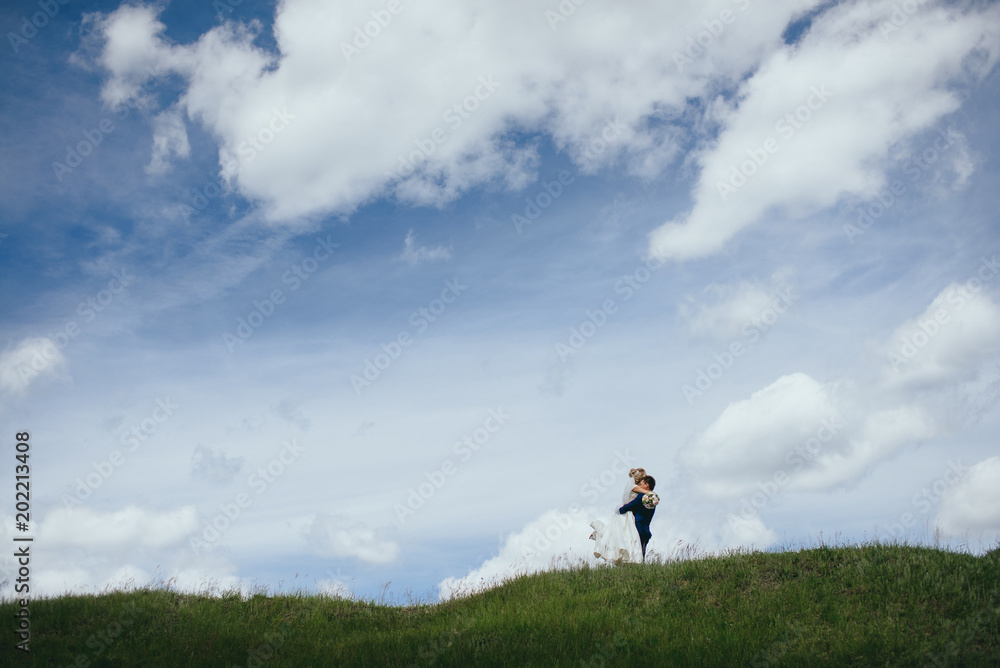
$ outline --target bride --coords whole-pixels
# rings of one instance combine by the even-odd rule
[[[614,508],[612,516],[605,520],[596,520],[590,524],[594,530],[590,537],[595,541],[594,556],[615,563],[640,562],[642,553],[640,538],[631,512],[618,514],[619,505]],[[624,492],[621,505],[626,505],[638,495],[647,491],[637,485],[646,474],[643,468],[634,468],[629,471],[630,480]]]

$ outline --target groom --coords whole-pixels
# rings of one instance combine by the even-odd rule
[[[655,507],[651,509],[644,506],[642,501],[645,496],[641,494],[619,509],[618,514],[633,513],[635,525],[639,535],[641,543],[643,563],[645,559],[646,547],[651,537],[649,525],[655,511]],[[647,492],[652,492],[655,487],[655,480],[652,476],[646,475],[636,485]]]

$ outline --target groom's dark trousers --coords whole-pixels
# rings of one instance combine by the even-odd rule
[[[619,514],[624,514],[628,512],[633,512],[635,525],[639,535],[641,544],[643,561],[645,558],[646,547],[651,537],[649,525],[655,511],[655,507],[652,509],[646,508],[642,503],[643,495],[639,495],[630,502],[619,509]]]

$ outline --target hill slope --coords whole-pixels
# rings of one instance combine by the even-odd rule
[[[0,652],[0,665],[415,666],[817,665],[1000,666],[1000,560],[997,549],[982,557],[907,546],[870,545],[856,548],[821,548],[785,553],[746,553],[674,563],[576,569],[523,576],[493,590],[442,604],[404,608],[310,596],[198,597],[156,589],[31,601],[31,655],[14,650],[16,636],[6,633]],[[9,624],[19,606],[9,601],[0,604],[0,614]]]

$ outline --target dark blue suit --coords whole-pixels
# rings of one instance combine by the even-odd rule
[[[649,526],[655,511],[655,507],[651,509],[646,507],[642,504],[643,494],[639,494],[630,502],[619,509],[619,514],[624,514],[628,512],[632,512],[634,517],[635,525],[639,535],[642,549],[642,555],[644,560],[646,547],[651,537]]]

